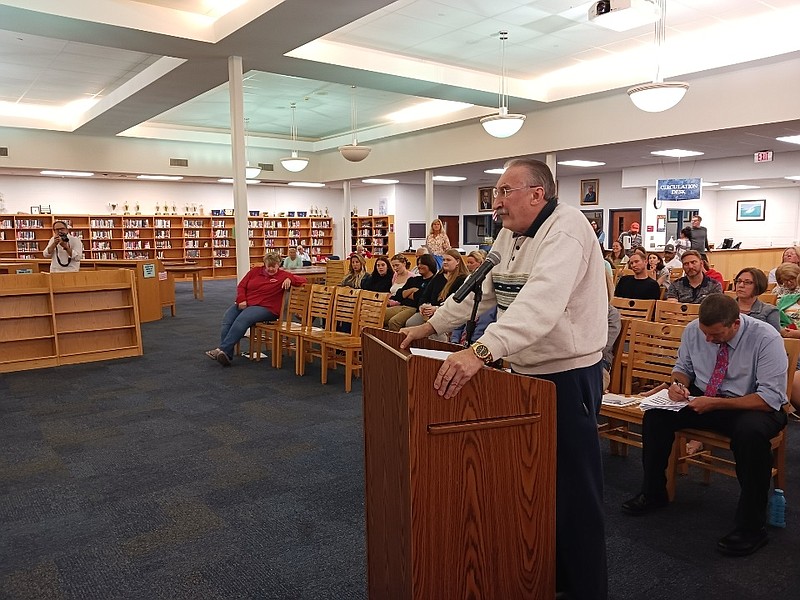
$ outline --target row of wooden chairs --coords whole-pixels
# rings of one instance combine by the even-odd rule
[[[611,302],[613,306],[617,308],[622,318],[636,319],[681,325],[685,325],[697,318],[699,311],[699,304],[680,303],[662,300],[638,300],[614,297]]]
[[[345,368],[345,390],[350,393],[352,386],[352,377],[361,371],[361,330],[366,327],[382,327],[389,294],[332,285],[315,285],[290,288],[288,300],[278,321],[271,323],[259,323],[251,329],[251,357],[255,360],[260,360],[261,350],[268,342],[271,349],[272,367],[281,368],[284,354],[295,354],[295,373],[304,376],[306,364],[316,357],[321,361],[321,383],[327,383],[328,369],[341,365]]]

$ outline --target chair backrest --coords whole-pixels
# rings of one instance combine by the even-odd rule
[[[287,323],[299,322],[302,326],[307,323],[309,301],[311,293],[311,286],[307,285],[301,286],[294,286],[290,289],[289,298],[284,311],[284,315],[281,321]]]
[[[678,267],[674,268],[670,268],[670,281],[673,282],[680,278],[684,275],[684,272],[682,267]]]
[[[777,294],[769,292],[765,292],[758,296],[759,300],[767,304],[776,305],[777,301]]]
[[[655,307],[655,314],[654,321],[658,323],[669,323],[679,325],[685,325],[697,318],[699,314],[699,304],[680,303],[669,301],[657,301]]]
[[[330,260],[325,263],[326,274],[325,279],[326,285],[339,285],[344,278],[348,271],[347,260]]]
[[[611,299],[611,304],[618,309],[621,318],[652,320],[656,301],[652,300],[639,300],[615,297]]]
[[[331,316],[333,305],[333,298],[337,287],[334,285],[322,285],[316,284],[311,287],[311,292],[308,304],[308,314],[306,323],[310,325],[317,318],[322,320],[323,324],[327,327],[331,320]]]
[[[610,373],[609,392],[619,394],[623,393],[623,382],[622,373],[627,362],[627,357],[625,354],[625,348],[628,341],[628,333],[632,319],[628,318],[621,318],[621,329],[613,348],[613,355]]]
[[[670,382],[672,378],[672,372],[676,362],[681,339],[685,327],[680,325],[665,323],[654,323],[638,320],[632,320],[629,330],[630,341],[628,363],[625,376],[624,393],[628,395],[632,393],[632,382],[634,377],[659,382]]]
[[[793,382],[796,371],[797,362],[800,355],[800,339],[792,338],[783,338],[784,344],[787,354],[788,360],[787,383],[787,398],[791,400]],[[791,402],[790,402],[783,406],[786,412],[795,412]]]
[[[356,326],[358,317],[359,299],[361,290],[355,288],[337,287],[336,290],[332,317],[328,329],[334,331],[339,326],[346,323],[350,325],[350,335],[357,335],[358,333]]]
[[[384,323],[384,318],[388,300],[390,294],[370,291],[362,289],[360,297],[359,316],[358,322],[359,326],[358,334],[360,334],[360,330],[366,327],[371,327],[382,328]]]

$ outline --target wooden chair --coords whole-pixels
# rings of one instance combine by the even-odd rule
[[[769,292],[765,292],[758,296],[759,300],[766,304],[776,305],[777,301],[777,294]]]
[[[699,304],[694,304],[680,303],[669,301],[657,301],[655,305],[655,312],[654,321],[661,323],[670,323],[680,325],[686,325],[697,318],[699,314]]]
[[[296,374],[302,376],[305,372],[305,365],[316,357],[322,357],[322,341],[324,337],[336,333],[338,327],[349,324],[349,331],[346,335],[355,335],[358,313],[359,295],[361,290],[355,288],[341,287],[335,287],[335,295],[332,310],[324,328],[306,328],[299,333],[297,344]]]
[[[302,335],[317,331],[322,331],[330,322],[336,286],[318,285],[312,285],[308,302],[308,311],[301,327],[295,327],[277,331],[277,344],[281,351],[272,353],[277,358],[276,367],[281,368],[282,355],[284,348],[290,351],[293,346],[295,350],[295,370],[297,374],[300,369],[301,353],[299,349],[301,345],[300,340]],[[321,325],[314,325],[315,320],[319,321]]]
[[[671,268],[670,271],[670,282],[673,282],[682,277],[683,277],[684,273],[684,272],[682,267],[679,267],[675,268]]]
[[[654,310],[656,301],[652,300],[638,300],[614,297],[611,301],[612,306],[616,307],[620,314],[621,318],[646,320],[648,321],[653,319]]]
[[[341,364],[345,369],[345,391],[350,392],[352,388],[352,377],[361,371],[361,330],[366,327],[382,328],[388,300],[390,294],[361,290],[359,301],[357,327],[353,327],[353,335],[347,335],[334,332],[323,337],[321,353],[321,383],[327,384],[328,368]]]
[[[625,352],[625,348],[628,338],[628,330],[632,319],[621,317],[621,327],[619,335],[614,345],[612,362],[610,374],[609,392],[618,394],[622,394],[624,368],[623,361]]]
[[[338,286],[344,278],[347,273],[348,268],[347,265],[348,261],[344,260],[330,260],[326,262],[325,267],[326,272],[325,279],[326,285],[334,286]]]
[[[283,344],[279,343],[282,339],[288,341],[287,337],[282,338],[278,333],[296,331],[307,325],[308,313],[308,304],[312,286],[305,285],[290,288],[288,302],[284,303],[280,319],[273,323],[258,323],[252,328],[251,337],[251,360],[260,361],[261,349],[268,337],[271,350],[271,363],[273,367],[281,368],[282,364],[282,358],[284,351],[291,352],[292,348],[289,343]]]
[[[674,468],[676,473],[685,466],[693,466],[704,470],[704,479],[707,485],[710,481],[711,471],[736,478],[735,461],[719,454],[714,454],[715,449],[730,452],[730,438],[718,433],[704,430],[692,429],[684,429],[675,433],[679,451],[679,455]],[[774,458],[772,471],[775,487],[783,489],[786,483],[785,461],[786,457],[786,429],[770,440]],[[789,367],[787,371],[787,397],[791,399],[792,386],[798,358],[800,354],[800,339],[783,339],[787,354]],[[690,455],[686,454],[686,440],[697,440],[703,444],[703,451]],[[785,412],[790,413],[795,412],[790,402],[783,406]]]

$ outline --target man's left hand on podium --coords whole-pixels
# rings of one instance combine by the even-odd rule
[[[466,349],[461,351],[451,354],[444,362],[437,374],[434,384],[434,388],[438,391],[439,395],[449,399],[456,395],[467,382],[484,366],[483,361],[475,355],[472,349]]]

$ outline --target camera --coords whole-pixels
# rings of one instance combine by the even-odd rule
[[[60,233],[59,235],[60,239],[64,242],[68,242],[69,238],[67,234],[65,233]]]

